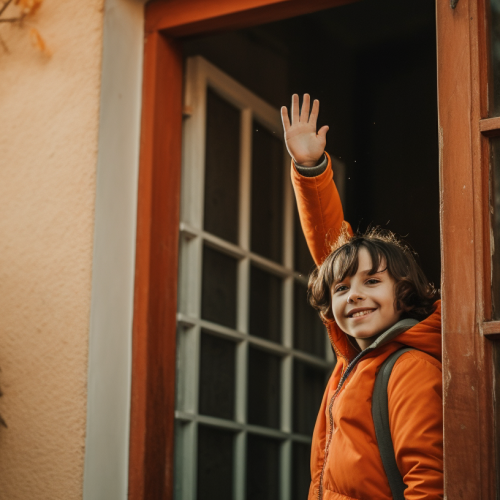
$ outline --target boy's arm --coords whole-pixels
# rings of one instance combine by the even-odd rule
[[[325,152],[327,161],[326,168],[321,172],[322,164],[315,167],[304,167],[296,166],[294,161],[292,161],[291,177],[296,197],[301,224],[309,249],[316,264],[320,265],[330,252],[333,245],[343,229],[352,234],[349,224],[344,221],[343,211],[339,195],[333,180],[330,156]],[[306,175],[313,171],[321,173],[314,176]]]
[[[328,126],[324,126],[316,133],[317,118],[319,111],[319,101],[315,100],[311,109],[309,95],[304,93],[302,108],[300,110],[298,94],[293,94],[290,117],[286,107],[281,107],[281,113],[284,131],[285,143],[292,159],[292,181],[295,191],[301,223],[311,253],[316,264],[320,265],[331,250],[343,227],[351,234],[350,226],[343,221],[343,212],[339,196],[333,180],[330,158],[324,151]],[[326,157],[327,164],[323,165]]]
[[[442,404],[442,375],[439,363],[428,356],[417,351],[411,351],[402,356],[395,365],[388,385],[389,419],[397,464],[407,488],[404,495],[406,500],[433,499],[443,499],[443,427]]]

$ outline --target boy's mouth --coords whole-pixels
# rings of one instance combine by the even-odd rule
[[[376,309],[369,309],[365,308],[363,309],[355,309],[350,312],[349,311],[348,317],[351,318],[356,318],[365,316],[370,314]]]

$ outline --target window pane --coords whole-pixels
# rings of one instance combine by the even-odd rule
[[[237,260],[209,247],[205,246],[203,250],[202,293],[202,318],[232,328],[236,328],[236,314]]]
[[[234,419],[235,391],[235,354],[236,344],[231,341],[216,337],[207,333],[201,333],[200,372],[199,411],[202,414],[228,419]]]
[[[238,236],[239,194],[239,166],[240,144],[240,112],[210,89],[207,89],[206,153],[205,164],[204,227],[206,231],[237,244]]]
[[[307,299],[307,287],[298,282],[294,282],[294,320],[293,324],[294,332],[294,345],[295,349],[301,350],[320,357],[325,357],[326,330],[318,314],[309,303]]]
[[[490,0],[491,10],[491,70],[491,75],[493,82],[493,104],[492,115],[497,117],[500,113],[500,0]]]
[[[303,500],[307,499],[311,480],[310,471],[310,456],[311,446],[307,444],[294,442],[292,445],[292,500]]]
[[[280,363],[281,359],[277,356],[249,346],[248,359],[248,398],[247,402],[248,410],[248,423],[268,427],[279,428],[280,424],[280,387],[281,383],[280,368]]]
[[[232,500],[233,496],[233,471],[234,449],[234,434],[231,432],[211,427],[200,425],[198,429],[198,469],[197,500]]]
[[[247,438],[247,476],[246,480],[247,500],[277,500],[280,496],[280,480],[279,476],[280,466],[280,442],[276,440],[255,435],[249,434]]]
[[[297,208],[294,206],[294,264],[295,270],[307,276],[314,268],[315,266],[314,262],[308,248],[305,237],[303,233]]]
[[[492,258],[492,264],[493,270],[492,277],[493,311],[493,319],[500,320],[500,137],[491,138],[492,161],[493,203],[494,212],[492,222],[493,228],[494,246],[493,244],[494,252]]]
[[[495,429],[495,441],[497,465],[500,458],[500,342],[496,341],[492,342],[493,348],[493,361],[494,365],[493,369],[494,391],[494,407]],[[497,499],[499,498],[498,494],[500,493],[500,484],[497,483]],[[497,466],[497,478],[498,476],[498,464]]]
[[[261,255],[278,262],[282,262],[283,220],[284,156],[282,142],[272,133],[256,122],[254,122],[252,140],[252,175],[251,198],[251,250]]]
[[[301,361],[294,360],[294,373],[293,378],[294,382],[293,397],[293,430],[298,433],[308,435],[312,435],[317,416],[322,400],[324,390],[326,386],[326,375],[324,371]]]
[[[282,282],[280,278],[261,269],[252,265],[250,271],[250,303],[249,326],[249,333],[253,335],[271,340],[278,343],[281,342],[281,337],[282,293]]]

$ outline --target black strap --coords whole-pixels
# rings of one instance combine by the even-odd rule
[[[376,377],[372,402],[372,413],[377,441],[384,468],[389,481],[392,494],[394,500],[405,500],[404,491],[406,488],[401,475],[397,466],[393,444],[390,430],[389,421],[388,395],[387,391],[389,379],[394,365],[399,357],[406,352],[413,349],[406,347],[398,350],[390,355],[382,365]]]

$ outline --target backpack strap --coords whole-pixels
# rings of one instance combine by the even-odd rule
[[[413,349],[406,347],[398,350],[390,355],[382,365],[376,377],[373,394],[372,405],[372,415],[374,423],[377,442],[385,471],[388,478],[392,494],[394,500],[405,500],[404,491],[407,487],[404,483],[401,475],[397,466],[389,422],[388,394],[387,390],[390,376],[395,363],[401,355]]]

